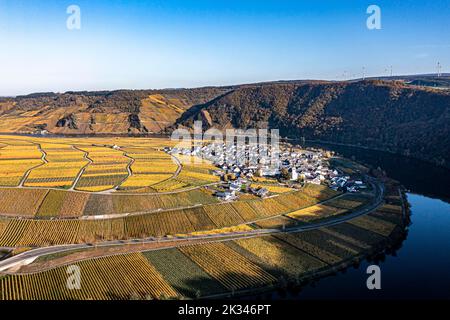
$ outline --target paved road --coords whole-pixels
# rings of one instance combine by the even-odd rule
[[[152,237],[143,239],[139,239],[108,241],[95,244],[96,248],[116,246],[149,244],[151,243],[178,242],[178,244],[167,245],[167,248],[176,247],[184,242],[195,240],[214,241],[229,240],[244,237],[253,237],[281,233],[291,233],[308,231],[324,227],[327,227],[342,223],[360,216],[368,214],[377,208],[383,203],[384,185],[374,179],[367,177],[375,192],[375,197],[372,203],[360,209],[345,215],[333,217],[327,220],[314,222],[309,224],[287,228],[283,230],[277,229],[257,229],[248,231],[216,234],[193,236],[188,237],[156,238]],[[7,259],[0,262],[0,272],[7,274],[13,274],[18,273],[14,270],[7,270],[22,265],[28,265],[41,256],[79,249],[86,249],[93,248],[93,245],[85,244],[74,244],[70,245],[63,245],[39,248],[31,250]]]

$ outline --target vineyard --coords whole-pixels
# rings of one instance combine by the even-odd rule
[[[231,226],[243,223],[244,221],[237,211],[234,208],[231,204],[225,202],[225,204],[205,206],[204,208],[206,213],[213,223],[218,227],[222,227]]]
[[[275,228],[279,229],[288,228],[297,225],[297,221],[294,220],[284,216],[279,216],[281,217],[276,217],[257,221],[256,223],[257,227],[270,229]]]
[[[179,181],[178,179],[174,178],[173,179],[169,179],[159,183],[152,185],[152,189],[158,192],[168,192],[181,189],[188,187],[189,187],[189,184],[185,182]]]
[[[30,143],[25,143],[21,144],[17,142],[12,142],[15,144],[5,145],[0,149],[0,186],[18,186],[25,175],[27,171],[39,165],[43,164],[42,159],[42,153],[39,151],[38,146]]]
[[[355,209],[363,205],[365,201],[357,200],[353,200],[342,197],[341,198],[333,200],[327,202],[327,206],[335,207],[335,208],[348,210]]]
[[[288,214],[289,217],[300,220],[307,221],[319,218],[323,218],[335,215],[341,214],[347,211],[347,209],[338,209],[338,208],[325,205],[314,205],[303,209],[297,210]]]
[[[92,162],[87,167],[75,187],[77,190],[88,191],[102,191],[112,189],[120,185],[128,176],[127,166],[128,166],[131,160],[125,156],[123,152],[110,148],[91,146],[85,146],[79,148],[87,153]]]
[[[88,164],[88,161],[84,159],[84,153],[68,145],[60,144],[47,144],[41,144],[41,148],[46,154],[45,158],[48,162],[41,166],[32,170],[25,182],[24,186],[37,187],[52,187],[67,188],[71,187],[75,179],[83,167]]]
[[[279,239],[307,253],[330,265],[337,263],[342,259],[333,253],[329,252],[330,251],[325,250],[314,243],[308,242],[301,239],[301,233],[291,234],[276,235],[275,238]]]
[[[0,191],[0,214],[6,215],[32,217],[36,214],[39,207],[49,190],[37,189],[23,189],[1,188]]]
[[[274,184],[267,184],[257,183],[253,183],[251,187],[256,188],[264,188],[266,189],[272,193],[282,193],[294,191],[294,189],[280,185]]]
[[[281,235],[277,237],[313,255],[316,254],[318,258],[329,263],[336,261],[336,257],[342,260],[348,259],[362,251],[370,247],[366,244],[344,236],[344,235],[333,232],[325,228],[314,230],[307,232],[299,233],[295,233],[288,235]]]
[[[314,273],[350,261],[386,241],[397,225],[388,221],[397,209],[390,206],[383,212],[384,205],[374,213],[333,226],[304,232],[288,233],[199,244],[84,260],[77,263],[82,273],[83,284],[80,291],[66,289],[67,278],[66,267],[58,267],[38,273],[0,277],[1,300],[40,299],[58,300],[71,299],[161,299],[185,297],[199,298],[217,294],[232,294],[238,291],[282,284],[282,279],[295,282]],[[185,209],[162,213],[158,218],[156,213],[148,216],[153,220],[146,220],[147,215],[97,221],[75,220],[0,220],[0,247],[6,243],[18,246],[45,242],[50,245],[78,239],[84,242],[129,235],[142,236],[142,232],[156,232],[160,230],[176,230],[181,224],[193,235],[211,234],[217,232],[232,232],[250,230],[246,225],[206,231],[202,228],[216,226],[205,207],[199,207],[192,210]],[[281,216],[259,221],[261,225],[277,226],[293,219]],[[59,233],[59,241],[52,238]],[[15,229],[15,235],[7,231]]]
[[[1,203],[0,212],[6,214],[38,219],[30,219],[10,220],[9,226],[0,233],[0,246],[41,246],[77,243],[92,243],[101,241],[185,234],[192,234],[227,228],[268,218],[283,219],[282,214],[288,214],[299,207],[316,204],[317,199],[306,196],[300,191],[281,194],[273,198],[248,200],[229,203],[217,203],[217,200],[204,190],[199,189],[173,194],[148,195],[106,194],[90,194],[59,190],[27,189],[0,189],[0,193],[8,200]],[[64,218],[94,215],[110,215],[113,214],[127,214],[121,217],[90,220],[84,219],[76,220]],[[24,197],[22,202],[16,202],[17,194]],[[290,224],[278,223],[287,226],[295,221],[285,217]],[[303,217],[296,217],[296,220],[309,221]],[[134,212],[139,214],[127,215]],[[20,224],[22,229],[15,226]],[[166,211],[159,210],[166,207]],[[60,218],[48,220],[56,217]]]
[[[136,297],[143,299],[160,299],[177,297],[178,293],[169,285],[141,253],[135,253],[126,255],[107,257],[80,262],[77,266],[80,268],[82,284],[79,290],[67,290],[67,268],[63,267],[31,275],[7,276],[0,279],[0,300],[88,300],[113,300],[122,299],[126,300]]]
[[[205,231],[199,231],[191,232],[188,236],[198,236],[219,234],[236,233],[240,233],[253,230],[254,229],[250,226],[246,224],[243,224],[234,226],[230,227],[227,227]],[[182,235],[176,235],[179,236],[184,236]]]
[[[74,217],[78,217],[82,215],[90,195],[86,193],[82,193],[68,192],[56,190],[50,190],[46,197],[42,203],[36,216],[68,218]]]
[[[263,237],[235,240],[238,245],[272,266],[273,268],[285,273],[287,277],[294,279],[300,276],[304,273],[319,269],[325,266],[326,264],[318,259],[290,245],[273,237],[269,236],[270,237]]]
[[[216,226],[206,213],[204,207],[199,207],[195,208],[188,209],[182,210],[196,231],[206,230],[210,230],[215,228]]]
[[[401,224],[403,220],[402,210],[402,206],[388,205],[383,205],[375,211],[369,215],[385,221],[395,224]]]
[[[212,170],[213,171],[218,169],[208,161],[203,159],[192,157],[185,156],[181,156],[177,155],[177,158],[181,161],[183,169],[177,179],[179,181],[187,184],[193,186],[202,185],[220,181],[219,177],[212,174]]]
[[[389,236],[393,231],[396,226],[396,225],[390,222],[381,220],[371,216],[363,216],[352,220],[348,222],[350,223],[361,228],[375,232],[383,236]]]
[[[61,256],[56,265],[50,256],[46,268],[14,275],[0,275],[0,300],[37,299],[61,300],[68,299],[143,299],[198,298],[218,294],[233,294],[238,291],[279,285],[285,281],[295,281],[362,256],[384,243],[403,226],[403,207],[397,189],[388,187],[385,203],[370,213],[338,224],[301,232],[293,229],[283,234],[283,229],[306,225],[362,208],[372,200],[368,191],[357,195],[337,193],[326,186],[307,184],[299,190],[260,179],[252,185],[266,188],[272,192],[266,199],[247,194],[231,202],[219,201],[214,194],[219,177],[212,173],[217,169],[209,162],[192,163],[193,157],[179,156],[175,159],[163,151],[163,147],[174,144],[166,139],[146,138],[139,139],[118,137],[109,139],[100,137],[86,138],[0,137],[0,246],[15,254],[34,248],[73,244],[86,244],[80,261],[75,261],[82,273],[82,290],[68,290],[66,286],[67,274],[66,264],[73,256]],[[113,250],[107,251],[101,242],[117,240]],[[32,268],[35,262],[18,268]],[[139,241],[152,236],[154,241]],[[39,258],[44,260],[55,252]],[[57,249],[56,254],[65,254]]]
[[[179,249],[211,276],[218,281],[229,290],[236,290],[246,288],[259,287],[273,283],[277,280],[274,277],[233,250],[222,243],[214,243],[210,244],[184,247]]]
[[[367,230],[356,226],[349,222],[339,224],[325,229],[329,230],[333,234],[340,238],[364,248],[367,248],[375,244],[383,241],[384,237],[381,235],[372,231]]]
[[[164,278],[168,282],[179,292],[183,295],[192,298],[198,297],[207,294],[214,294],[226,292],[226,288],[218,282],[179,250],[174,248],[174,249],[161,250],[145,252],[143,254]]]
[[[319,200],[305,195],[302,190],[278,195],[272,198],[262,199],[255,199],[219,204],[217,200],[207,189],[196,189],[188,191],[166,194],[92,194],[61,190],[0,188],[0,196],[3,200],[0,204],[0,214],[11,216],[33,217],[33,216],[46,218],[55,217],[64,218],[95,215],[102,215],[140,213],[149,213],[162,209],[171,209],[204,205],[204,212],[217,228],[241,223],[245,221],[253,221],[261,218],[290,213],[294,214],[298,208],[313,206]],[[220,206],[220,210],[216,210],[216,206]]]
[[[131,166],[132,175],[121,185],[121,189],[132,190],[151,186],[171,178],[177,169],[177,164],[172,160],[171,156],[161,151],[137,148],[124,148],[125,153],[134,160],[133,164]]]
[[[339,215],[343,214],[347,212],[363,206],[370,201],[371,198],[367,197],[356,197],[352,195],[343,194],[345,195],[326,201],[325,204],[312,205],[308,207],[290,212],[287,216],[291,218],[303,221],[308,221],[317,219],[322,218],[327,218],[332,216]],[[305,192],[307,194],[311,194],[311,189]],[[325,190],[325,195],[327,192]]]
[[[94,194],[89,197],[89,200],[85,208],[84,215],[100,215],[111,214],[132,213],[136,212],[141,213],[153,211],[160,209],[170,209],[193,206],[200,204],[208,204],[217,202],[215,197],[203,190],[199,189],[178,193],[155,195],[125,195],[120,194],[114,195],[108,195]]]
[[[193,206],[201,204],[211,204],[217,202],[216,198],[206,191],[201,189],[192,190],[184,192],[169,194],[154,195],[100,194],[94,194],[61,190],[56,190],[16,188],[0,188],[0,214],[10,216],[33,217],[55,217],[64,218],[94,215],[103,215],[133,213],[143,213],[155,211],[159,209],[170,209]]]

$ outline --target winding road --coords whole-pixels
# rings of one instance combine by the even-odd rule
[[[154,243],[162,243],[167,242],[168,246],[163,248],[170,248],[179,246],[184,242],[196,240],[202,240],[206,242],[230,240],[245,237],[247,238],[280,233],[284,233],[303,232],[325,227],[331,226],[345,222],[360,216],[368,214],[380,206],[383,202],[383,198],[385,190],[382,183],[372,178],[367,177],[368,182],[371,184],[375,191],[375,197],[371,203],[361,208],[344,215],[336,216],[326,220],[314,222],[307,224],[284,229],[256,229],[247,231],[216,234],[211,234],[183,237],[170,237],[158,238],[152,237],[141,239],[137,239],[110,241],[96,243],[94,247],[92,244],[80,244],[62,245],[39,248],[25,252],[4,260],[0,262],[0,273],[7,274],[18,274],[17,270],[20,266],[29,264],[33,262],[38,258],[42,256],[75,250],[83,249],[131,245],[138,245]],[[177,244],[172,243],[177,242]]]

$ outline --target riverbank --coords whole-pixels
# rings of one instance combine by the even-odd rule
[[[407,200],[405,189],[389,178],[387,188],[390,192],[384,196],[386,204],[391,205],[395,203],[394,199],[398,196],[401,208],[401,213],[394,219],[398,222],[391,233],[381,241],[374,243],[368,248],[359,252],[353,256],[316,271],[306,273],[294,279],[280,279],[279,283],[266,287],[236,291],[232,293],[213,295],[202,297],[204,299],[232,298],[245,299],[262,299],[264,295],[276,292],[283,296],[283,292],[294,291],[299,291],[304,287],[327,277],[335,275],[352,267],[357,267],[364,261],[371,261],[376,260],[379,256],[395,252],[406,238],[407,234],[407,230],[410,223],[410,207]],[[376,214],[381,214],[375,210]],[[367,232],[373,232],[368,229]],[[391,215],[389,219],[393,219]]]
[[[283,137],[282,140],[290,143],[294,142],[302,144],[314,144],[335,146],[339,146],[353,148],[358,148],[364,150],[382,152],[388,153],[393,155],[400,156],[424,162],[434,166],[441,167],[446,169],[450,169],[450,163],[443,163],[434,161],[430,161],[429,159],[419,157],[415,157],[412,155],[401,152],[395,150],[391,150],[386,148],[382,148],[370,147],[359,144],[353,144],[334,142],[330,141],[316,140],[307,139],[303,140],[296,138]]]

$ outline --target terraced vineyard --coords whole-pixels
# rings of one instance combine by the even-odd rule
[[[88,164],[88,162],[84,157],[84,153],[76,149],[69,145],[59,144],[47,144],[41,144],[42,151],[46,154],[45,158],[48,162],[41,166],[31,171],[25,182],[24,186],[35,187],[54,187],[67,188],[71,187],[82,168]]]
[[[123,192],[168,192],[218,182],[220,178],[211,174],[216,168],[207,161],[199,163],[190,163],[191,157],[186,158],[182,168],[177,161],[168,154],[162,151],[163,147],[172,146],[173,142],[166,139],[133,139],[123,138],[113,141],[109,139],[93,138],[89,140],[83,139],[58,139],[12,136],[0,136],[0,186],[18,186],[24,179],[24,186],[28,187],[57,188],[68,189],[73,187],[77,190],[89,192],[99,192],[116,189]],[[117,144],[125,146],[120,149]]]
[[[0,197],[3,201],[0,201],[0,213],[3,215],[12,216],[16,216],[33,217],[37,212],[41,203],[43,202],[46,196],[49,191],[42,189],[36,189],[0,188]]]
[[[163,250],[144,252],[143,254],[164,278],[168,282],[169,282],[176,291],[187,297],[193,298],[202,296],[204,294],[214,294],[225,293],[227,289],[196,264],[179,250],[175,248],[173,249]]]
[[[298,225],[298,221],[295,221],[295,220],[285,216],[279,216],[281,217],[276,217],[257,221],[256,224],[258,227],[263,228],[270,229],[274,228],[279,229],[283,229],[291,227]]]
[[[325,266],[325,265],[322,261],[299,250],[292,246],[286,244],[273,237],[262,237],[258,238],[255,238],[236,240],[236,243],[243,248],[267,263],[273,268],[286,273],[287,277],[294,279],[298,278],[302,274],[319,269]]]
[[[253,188],[264,188],[273,193],[281,193],[290,192],[295,191],[293,190],[295,189],[284,186],[273,184],[254,183],[252,185]]]
[[[33,275],[15,276],[8,276],[0,279],[0,300],[34,299],[49,300],[71,300],[75,299],[92,300],[105,300],[130,299],[135,297],[156,299],[177,297],[177,293],[162,277],[150,263],[139,253],[102,258],[79,263],[79,267],[83,277],[82,285],[80,290],[71,290],[67,288],[67,267],[59,268]]]
[[[348,223],[310,231],[208,243],[185,246],[85,260],[77,263],[82,273],[83,284],[80,290],[70,290],[66,289],[67,277],[67,266],[62,266],[38,273],[19,275],[8,275],[0,278],[1,300],[40,299],[128,299],[132,298],[149,299],[163,299],[182,296],[192,298],[207,297],[211,295],[231,295],[242,290],[252,290],[282,285],[285,281],[297,283],[305,279],[313,278],[317,271],[324,272],[333,271],[340,266],[346,266],[380,246],[392,242],[391,237],[396,237],[402,225],[397,225],[391,233],[383,236],[367,229],[351,226],[355,222],[351,219]],[[383,218],[391,218],[392,212],[378,212],[370,217],[371,222],[387,228],[392,225]],[[402,211],[395,213],[401,221]],[[6,226],[0,222],[0,228]],[[17,225],[17,229],[25,229]]]
[[[296,283],[349,264],[388,244],[401,233],[406,223],[398,188],[387,186],[384,203],[369,213],[329,227],[324,227],[323,221],[367,208],[376,200],[375,191],[352,195],[339,193],[325,186],[308,184],[299,190],[261,180],[254,184],[271,189],[272,194],[265,198],[247,195],[235,201],[221,202],[213,194],[219,178],[211,173],[217,169],[208,162],[192,163],[180,156],[179,162],[161,149],[173,143],[163,139],[103,138],[84,138],[0,137],[0,245],[15,254],[37,247],[59,250],[59,245],[82,244],[79,259],[70,262],[73,257],[57,251],[61,259],[40,259],[18,267],[12,274],[0,274],[0,300],[32,299],[161,299],[185,297],[200,298],[215,295],[231,295],[237,292],[271,288],[290,282]],[[81,290],[68,290],[66,286],[66,265],[79,265],[84,282]],[[316,223],[314,230],[299,232],[300,227]],[[113,247],[104,247],[106,241],[115,241]],[[90,254],[101,250],[106,251],[97,257]],[[44,269],[32,269],[41,262]]]
[[[219,177],[212,175],[212,171],[217,170],[217,168],[208,162],[209,161],[204,160],[199,163],[189,163],[194,161],[192,159],[183,162],[183,157],[180,157],[183,165],[183,169],[177,179],[179,181],[192,186],[207,184],[220,181]]]
[[[88,191],[102,191],[112,189],[120,185],[128,176],[127,166],[128,166],[131,160],[129,158],[125,157],[123,152],[109,148],[99,147],[95,146],[89,147],[85,146],[79,149],[87,152],[89,157],[92,161],[92,163],[88,165],[86,169],[75,187],[77,190]]]
[[[178,167],[178,166],[171,157],[171,156],[160,151],[137,148],[124,148],[124,150],[128,156],[134,159],[131,169],[133,174],[121,185],[121,188],[134,190],[145,187],[149,187],[167,180],[173,177]]]
[[[5,200],[0,203],[0,215],[28,217],[38,216],[41,217],[57,217],[61,218],[70,217],[136,213],[149,213],[157,210],[163,208],[167,210],[183,207],[188,207],[202,204],[204,205],[218,202],[211,194],[201,189],[188,191],[180,193],[166,194],[159,195],[155,194],[151,195],[101,194],[93,194],[59,190],[34,189],[0,188],[0,197]]]
[[[32,207],[25,207],[23,202],[21,208],[14,208],[15,202],[3,203],[9,207],[2,209],[13,213],[28,212],[31,219],[33,216],[45,218],[58,216],[62,219],[53,220],[30,219],[10,220],[11,227],[16,223],[25,224],[25,233],[17,235],[16,227],[6,228],[0,235],[0,246],[41,246],[61,244],[79,243],[158,236],[185,234],[234,226],[260,219],[286,214],[300,206],[304,206],[318,202],[315,198],[305,197],[302,191],[280,195],[274,198],[250,200],[241,202],[227,203],[205,203],[201,207],[195,206],[199,200],[207,202],[209,198],[201,191],[195,190],[178,194],[148,196],[142,195],[108,195],[94,194],[87,196],[83,193],[80,199],[84,204],[77,203],[78,207],[83,209],[84,215],[107,213],[123,214],[131,212],[144,213],[133,215],[126,215],[116,218],[83,220],[63,219],[65,216],[75,216],[63,205],[77,200],[73,196],[78,193],[55,190],[49,191],[39,189],[30,191],[34,198],[40,197],[40,201],[34,201]],[[156,210],[161,207],[174,209],[166,211]],[[17,189],[7,189],[1,191],[24,191]],[[77,206],[72,206],[70,210],[75,210]],[[184,209],[174,208],[192,206]]]
[[[279,217],[301,207],[316,204],[318,199],[305,196],[302,191],[282,194],[274,198],[247,200],[230,203],[219,203],[212,197],[200,190],[194,190],[178,194],[158,195],[124,195],[82,194],[78,197],[78,193],[56,190],[34,189],[27,192],[36,201],[19,203],[12,201],[3,203],[3,212],[22,216],[20,220],[10,219],[11,227],[16,223],[24,224],[26,233],[17,234],[16,228],[6,228],[0,235],[0,246],[45,246],[50,245],[93,242],[148,237],[160,237],[169,235],[186,234],[235,226],[271,217]],[[78,220],[64,218],[81,216],[121,214],[121,216],[102,219],[84,219]],[[0,189],[11,200],[7,192],[19,193],[26,190],[12,189]],[[314,189],[320,194],[321,187],[308,187],[309,193]],[[60,217],[56,220],[47,220],[53,217]],[[167,211],[157,210],[168,207]],[[69,206],[72,202],[76,205]],[[197,205],[203,202],[202,206]]]
[[[11,141],[7,140],[8,144],[3,144],[3,146],[0,150],[0,186],[18,186],[28,171],[37,166],[43,164],[42,157],[42,153],[39,151],[38,146],[30,143]]]
[[[288,214],[289,217],[300,220],[312,220],[316,218],[321,216],[322,217],[343,213],[347,211],[346,209],[338,209],[324,205],[316,205],[303,209],[297,210]]]
[[[229,290],[235,290],[252,287],[259,287],[273,283],[277,280],[268,273],[222,243],[215,243],[188,247],[182,247],[180,250],[212,277],[218,281]]]
[[[81,216],[84,212],[86,206],[90,195],[86,193],[82,193],[68,192],[60,190],[50,190],[40,205],[36,216],[41,217],[53,217],[68,218]]]

